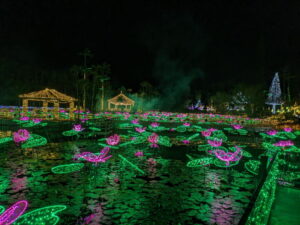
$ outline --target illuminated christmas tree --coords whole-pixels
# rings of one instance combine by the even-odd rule
[[[281,93],[280,82],[278,73],[275,73],[275,75],[272,81],[272,83],[270,87],[268,97],[266,103],[266,104],[271,105],[272,105],[272,113],[275,114],[276,112],[276,105],[281,105],[282,103],[281,97]]]

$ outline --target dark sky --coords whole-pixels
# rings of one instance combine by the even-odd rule
[[[161,89],[171,81],[175,79],[181,81],[182,77],[186,77],[191,81],[186,84],[210,92],[229,89],[239,83],[246,83],[251,85],[260,84],[268,86],[273,76],[276,71],[293,76],[294,91],[300,76],[300,1],[282,1],[274,0],[269,4],[265,1],[245,0],[231,1],[213,0],[157,1],[147,0],[133,1],[109,0],[105,1],[45,0],[2,0],[0,8],[0,57],[23,64],[33,65],[46,70],[66,70],[73,65],[82,63],[82,59],[77,53],[88,47],[94,55],[89,64],[107,62],[112,65],[112,80],[116,86],[124,85],[128,88],[136,88],[141,81],[148,80],[154,83]]]

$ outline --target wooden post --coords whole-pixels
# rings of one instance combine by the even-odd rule
[[[59,103],[60,102],[56,101],[54,103],[54,118],[57,119],[58,119],[58,115],[60,114],[58,114],[59,110]]]
[[[26,112],[28,111],[28,99],[24,99],[23,97],[22,102],[23,111]]]
[[[73,113],[74,109],[74,102],[70,102],[69,105],[69,111],[70,119],[74,120],[72,119],[74,119],[74,111]]]
[[[48,107],[48,102],[47,101],[43,101],[42,103],[42,107],[43,117],[47,117]]]

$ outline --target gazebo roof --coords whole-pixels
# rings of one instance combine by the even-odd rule
[[[70,102],[77,101],[77,99],[59,92],[58,91],[54,89],[50,89],[46,88],[46,89],[39,91],[19,95],[20,98],[25,98],[35,100],[57,100],[60,102]]]
[[[108,99],[108,102],[116,105],[133,105],[135,102],[131,99],[126,96],[121,92],[120,94],[110,99]]]

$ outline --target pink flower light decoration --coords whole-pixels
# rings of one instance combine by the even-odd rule
[[[182,124],[184,125],[182,126],[186,126],[189,127],[191,124],[187,122]]]
[[[19,119],[22,121],[28,121],[30,118],[26,116],[22,117]]]
[[[191,142],[188,140],[183,140],[182,142],[185,144],[189,144]]]
[[[231,126],[233,127],[233,128],[237,130],[242,129],[244,127],[238,124],[235,124]]]
[[[222,144],[222,139],[215,139],[213,140],[208,140],[208,143],[213,147],[220,147]]]
[[[160,146],[157,145],[159,136],[155,133],[152,133],[152,135],[148,136],[147,140],[151,143],[150,147],[154,148],[158,148]]]
[[[19,129],[18,131],[13,133],[13,139],[15,143],[20,143],[24,142],[29,139],[30,135],[29,131],[25,129]]]
[[[135,119],[130,122],[133,124],[139,124],[139,120],[137,119]]]
[[[154,122],[150,124],[152,125],[150,126],[154,127],[158,127],[160,124],[156,122]]]
[[[204,131],[201,131],[202,136],[207,137],[209,137],[210,136],[212,132],[208,130]]]
[[[6,210],[5,211],[5,212],[0,215],[0,225],[9,225],[13,223],[24,213],[28,206],[28,202],[26,200],[22,200],[17,202]]]
[[[96,163],[96,164],[100,162],[101,163],[105,163],[108,159],[112,157],[112,155],[107,156],[108,152],[109,154],[110,148],[108,147],[104,147],[101,151],[99,155],[97,155],[91,152],[83,152],[75,155],[74,158],[75,159],[83,158],[84,159],[90,162],[92,162]]]
[[[277,134],[277,131],[275,130],[271,130],[265,133],[269,134],[267,135],[273,136]]]
[[[240,148],[236,146],[236,151],[234,152],[226,152],[222,150],[215,150],[214,153],[218,159],[219,159],[226,162],[226,166],[229,166],[229,162],[234,161],[239,161],[241,159],[242,155],[241,148]]]
[[[211,132],[217,131],[217,129],[213,128],[208,128],[210,129],[206,129]]]
[[[139,157],[143,157],[144,155],[142,151],[139,151],[135,153],[134,156]]]
[[[107,144],[112,145],[113,145],[113,146],[118,144],[120,141],[120,136],[116,134],[113,135],[107,138],[106,139]]]
[[[285,141],[283,140],[278,142],[272,145],[276,146],[281,147],[293,146],[294,144],[291,140],[287,140]]]
[[[286,127],[282,129],[286,132],[292,132],[293,129],[288,127]]]
[[[73,126],[73,130],[79,132],[83,130],[84,130],[84,127],[83,129],[81,124],[74,124]]]
[[[40,123],[42,120],[43,119],[35,118],[31,120],[36,124]]]
[[[145,132],[146,128],[147,127],[140,128],[142,127],[135,127],[135,129],[138,133],[142,133]]]

